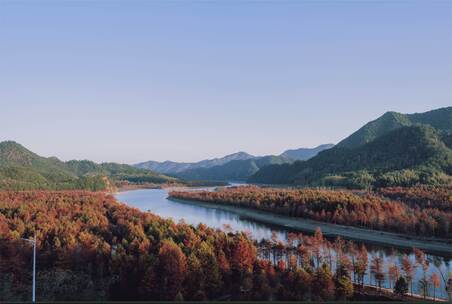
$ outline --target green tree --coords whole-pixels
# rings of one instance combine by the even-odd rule
[[[333,300],[335,295],[335,287],[332,274],[330,270],[324,262],[321,267],[318,267],[314,274],[313,278],[312,287],[313,292],[314,300],[325,300],[323,301]]]
[[[221,288],[222,279],[218,263],[217,261],[212,247],[205,242],[201,242],[199,246],[196,251],[196,254],[200,263],[204,284],[205,291],[209,298],[213,298],[218,295],[218,292]]]
[[[353,284],[351,280],[349,269],[350,265],[342,259],[344,262],[341,261],[338,265],[334,279],[336,298],[339,300],[344,300],[352,296],[354,291]]]
[[[350,297],[353,296],[354,288],[353,284],[350,278],[350,277],[345,276],[341,276],[339,277],[335,277],[334,284],[335,282],[335,288],[336,298],[339,300],[345,300]]]
[[[402,297],[406,294],[408,293],[408,284],[406,280],[403,276],[400,276],[397,280],[394,286],[394,290],[393,288],[394,293]]]

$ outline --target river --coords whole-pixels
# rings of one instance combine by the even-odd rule
[[[248,232],[250,236],[258,241],[264,239],[270,239],[274,231],[280,240],[286,241],[288,232],[294,232],[287,228],[261,223],[248,218],[244,218],[232,211],[228,211],[209,206],[192,203],[185,201],[169,200],[167,191],[163,189],[143,189],[123,192],[117,194],[116,198],[120,201],[143,211],[147,211],[165,218],[171,218],[176,222],[182,220],[189,224],[196,225],[202,223],[208,226],[223,230],[242,231]],[[386,265],[393,263],[399,264],[404,251],[374,244],[366,244],[370,256],[378,255],[384,259]],[[434,271],[438,272],[438,267],[444,274],[448,274],[452,269],[448,258],[440,255],[435,255],[429,254],[428,257],[430,261],[429,275]],[[415,293],[419,293],[419,287],[417,283],[422,276],[422,272],[421,267],[417,267],[415,277],[413,289]],[[441,287],[436,290],[436,297],[448,298],[442,281]],[[382,287],[389,287],[387,279]],[[410,257],[414,262],[414,256],[410,253]]]

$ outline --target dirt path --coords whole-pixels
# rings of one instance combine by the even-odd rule
[[[258,210],[237,207],[224,204],[200,202],[177,199],[169,197],[169,199],[188,204],[194,204],[210,208],[214,208],[233,212],[243,217],[264,223],[279,226],[293,230],[309,232],[314,232],[317,227],[321,228],[323,235],[331,237],[340,236],[344,238],[367,242],[377,244],[393,247],[411,249],[414,247],[433,253],[444,256],[452,257],[452,241],[429,239],[392,233],[340,225],[333,224],[306,219],[297,218],[280,215]]]

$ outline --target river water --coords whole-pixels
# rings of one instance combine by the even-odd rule
[[[231,211],[227,211],[211,207],[201,206],[194,203],[171,200],[167,199],[168,195],[167,191],[163,189],[142,189],[137,190],[122,192],[115,196],[118,200],[130,206],[135,207],[143,211],[147,211],[165,218],[171,218],[176,222],[182,220],[189,224],[196,225],[202,223],[208,226],[222,230],[243,231],[247,232],[250,236],[258,241],[271,238],[272,233],[276,233],[280,240],[285,241],[289,232],[294,232],[285,228],[262,223],[247,218],[243,218],[237,214]],[[372,256],[379,256],[383,258],[386,265],[393,263],[400,264],[401,258],[405,252],[396,249],[370,244],[365,244],[369,252],[369,258]],[[444,274],[448,274],[452,269],[448,258],[436,255],[429,255],[430,265],[428,273],[430,275],[434,271],[439,274],[438,269]],[[415,293],[419,293],[419,286],[418,282],[422,275],[421,267],[417,267],[414,281],[413,290]],[[441,287],[436,290],[436,297],[448,298],[442,281]],[[389,283],[387,279],[382,287],[389,287]],[[433,295],[433,288],[430,288],[430,295]],[[410,258],[414,261],[414,255],[410,254]],[[366,277],[367,282],[369,282],[370,277]]]

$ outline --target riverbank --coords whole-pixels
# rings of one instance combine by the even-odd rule
[[[385,288],[379,288],[375,286],[371,285],[364,285],[364,289],[361,289],[361,286],[357,284],[354,284],[355,292],[354,299],[358,301],[369,301],[369,298],[376,301],[382,301],[413,302],[430,303],[432,302],[447,303],[448,299],[438,297],[424,296],[412,293],[408,293],[402,298],[394,293],[393,289]]]
[[[235,213],[242,217],[268,224],[283,227],[289,230],[313,233],[319,227],[324,235],[328,237],[334,237],[339,236],[348,239],[397,248],[407,249],[418,248],[430,253],[438,254],[443,256],[452,257],[452,243],[450,240],[426,238],[416,237],[387,232],[371,230],[360,228],[327,223],[306,219],[295,218],[254,209],[237,207],[224,204],[201,202],[199,201],[185,200],[169,197],[168,199],[187,204],[194,204],[205,207],[219,209]]]

